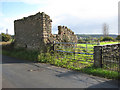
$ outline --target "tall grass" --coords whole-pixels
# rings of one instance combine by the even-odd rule
[[[6,50],[3,49],[2,52],[2,54],[9,56],[10,56],[22,59],[26,59],[30,60],[37,61],[37,57],[39,53],[40,52],[34,51],[30,51],[22,49],[18,49],[8,50],[10,51]]]

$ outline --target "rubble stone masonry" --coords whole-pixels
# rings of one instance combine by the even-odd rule
[[[64,26],[58,26],[58,34],[56,35],[54,35],[51,33],[52,29],[52,21],[48,15],[43,12],[41,14],[40,12],[38,13],[37,14],[22,18],[22,19],[15,20],[14,23],[15,40],[15,47],[22,47],[28,49],[42,50],[44,51],[49,45],[53,43],[53,41],[60,42],[77,42],[77,37],[71,30]]]
[[[97,67],[103,67],[101,66],[106,63],[103,62],[107,62],[107,64],[112,63],[116,63],[120,64],[120,44],[110,44],[108,45],[102,45],[94,46],[94,66]]]

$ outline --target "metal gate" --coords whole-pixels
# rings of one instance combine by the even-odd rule
[[[55,42],[54,45],[54,50],[56,54],[56,58],[58,61],[59,62],[63,65],[61,66],[64,66],[76,68],[80,68],[87,67],[93,64],[94,62],[93,58],[94,52],[93,53],[94,49],[93,51],[94,48],[93,47],[98,44],[96,43],[76,43],[60,42]]]

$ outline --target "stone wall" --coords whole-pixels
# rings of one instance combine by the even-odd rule
[[[77,42],[77,36],[73,34],[75,33],[71,31],[71,30],[64,26],[58,26],[58,35],[54,35],[51,33],[52,23],[51,25],[52,20],[50,18],[50,16],[49,16],[43,12],[41,14],[40,12],[38,13],[37,14],[22,18],[22,19],[15,20],[14,23],[15,40],[15,47],[21,47],[29,49],[41,50],[46,51],[43,49],[45,49],[53,43],[53,41],[64,42],[64,41],[69,42]]]
[[[56,42],[77,42],[78,38],[77,40],[77,37],[72,30],[71,30],[65,26],[58,26],[58,35],[56,35]]]
[[[97,67],[103,67],[104,64],[109,64],[110,63],[111,64],[116,63],[120,64],[120,44],[113,44],[109,45],[103,45],[95,46],[94,49],[94,66]]]
[[[44,12],[40,13],[40,12],[35,15],[32,15],[27,17],[21,18],[23,19],[15,20],[14,23],[15,39],[15,46],[18,47],[24,47],[28,49],[41,49],[41,46],[43,49],[43,45],[44,47],[47,41],[46,40],[50,34],[51,32],[51,21],[52,21],[48,15],[47,16]]]

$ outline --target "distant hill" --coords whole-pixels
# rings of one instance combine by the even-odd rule
[[[79,40],[80,36],[82,38],[90,38],[88,37],[96,38],[100,38],[102,36],[103,38],[103,35],[101,34],[76,34]],[[116,38],[118,36],[114,34],[109,34],[110,37]]]

